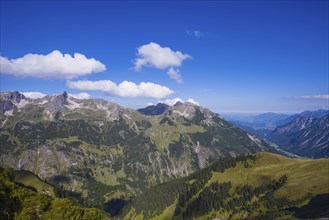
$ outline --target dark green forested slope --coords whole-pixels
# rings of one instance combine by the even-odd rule
[[[27,187],[22,184],[14,182],[15,177],[14,173],[11,169],[1,166],[0,167],[0,219],[84,219],[88,220],[93,219],[110,219],[102,213],[99,209],[91,208],[83,208],[75,204],[70,200],[66,198],[53,198],[43,193],[39,193],[32,187]]]
[[[224,159],[187,177],[165,183],[152,188],[135,198],[124,210],[120,217],[126,219],[211,219],[215,218],[224,219],[291,219],[316,218],[325,216],[329,214],[329,187],[328,170],[329,160],[325,159],[317,160],[305,160],[291,159],[271,153],[258,153],[253,155]]]

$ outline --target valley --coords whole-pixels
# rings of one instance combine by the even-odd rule
[[[262,114],[257,116],[241,118],[241,121],[237,121],[231,116],[231,123],[267,142],[269,144],[275,146],[275,145],[279,146],[281,152],[287,155],[295,157],[321,158],[325,157],[329,157],[329,153],[328,149],[329,143],[329,124],[328,120],[329,114],[328,110],[320,109],[316,111],[305,111],[301,113],[292,115],[287,115],[271,113]]]

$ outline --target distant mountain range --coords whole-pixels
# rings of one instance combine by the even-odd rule
[[[238,125],[246,126],[257,130],[260,129],[265,129],[269,130],[274,129],[278,126],[286,124],[290,119],[294,115],[282,114],[281,114],[269,112],[270,113],[265,113],[257,115],[248,115],[244,116],[234,115],[235,116],[229,115],[228,120],[232,123]]]
[[[86,205],[102,207],[104,202],[114,199],[128,199],[149,187],[174,178],[185,176],[222,158],[264,151],[277,152],[273,147],[229,123],[219,115],[204,108],[188,102],[181,103],[171,106],[160,104],[135,111],[104,100],[96,99],[89,99],[83,100],[74,98],[66,93],[35,99],[30,99],[18,92],[0,93],[0,163],[4,164],[15,169],[22,169],[30,171],[52,184],[63,189],[65,195],[71,195]]]
[[[316,158],[325,157],[329,157],[329,125],[328,121],[329,111],[321,109],[316,111],[306,111],[299,114],[291,115],[292,116],[272,113],[263,114],[253,118],[253,122],[247,121],[232,121],[232,123],[244,130],[258,137],[272,142],[280,146],[283,150],[302,156]],[[275,129],[261,128],[264,124],[278,125]]]
[[[321,117],[320,118],[320,114],[307,112],[309,113],[303,113],[298,116],[293,120],[287,124],[283,126],[278,127],[272,132],[267,135],[267,139],[279,145],[283,149],[292,153],[302,156],[316,158],[329,157],[329,113]]]

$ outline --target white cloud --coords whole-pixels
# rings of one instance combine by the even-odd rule
[[[183,53],[179,51],[174,51],[168,47],[161,47],[158,43],[151,42],[151,43],[141,46],[137,50],[137,57],[134,62],[134,69],[137,71],[141,70],[144,67],[151,67],[164,70],[164,69],[168,69],[167,73],[170,77],[174,79],[178,82],[182,82],[181,76],[178,69],[173,69],[181,66],[184,60],[192,58],[190,55]]]
[[[26,97],[31,99],[35,99],[42,98],[46,96],[46,94],[39,92],[22,92],[22,94]]]
[[[297,99],[303,99],[318,100],[329,100],[329,94],[322,94],[318,95],[304,96],[297,97]]]
[[[150,43],[142,46],[138,48],[138,58],[135,59],[135,70],[139,70],[144,66],[154,67],[160,69],[166,69],[172,67],[177,67],[181,66],[182,62],[187,59],[192,57],[191,56],[187,54],[183,54],[182,52],[178,51],[174,51],[172,50],[168,47],[162,47],[158,44],[153,42],[150,42]]]
[[[145,104],[148,106],[151,106],[155,104],[151,102],[149,102]]]
[[[167,105],[172,106],[176,104],[178,102],[184,102],[182,99],[177,97],[178,98],[164,100],[163,103]]]
[[[188,30],[186,31],[187,35],[193,36],[197,38],[201,38],[206,36],[200,31],[198,30]]]
[[[193,104],[198,105],[199,105],[199,103],[193,99],[191,98],[190,98],[186,101],[191,103]]]
[[[0,56],[0,72],[6,74],[17,76],[27,77],[27,76],[46,79],[52,78],[53,79],[71,79],[82,76],[88,75],[93,73],[105,71],[106,69],[105,65],[98,61],[93,58],[88,58],[84,55],[79,53],[75,53],[72,57],[70,54],[62,54],[59,50],[55,50],[47,55],[37,54],[27,54],[20,58],[14,59],[9,59],[5,57]]]
[[[168,105],[171,106],[175,105],[178,102],[182,102],[182,103],[186,102],[182,99],[178,97],[171,99],[167,99],[163,101],[158,101],[160,102]],[[190,98],[186,101],[191,103],[193,104],[198,105],[199,105],[199,103],[193,99],[191,98]]]
[[[177,83],[182,83],[183,81],[181,77],[180,71],[178,69],[176,70],[173,68],[169,68],[168,72],[167,73],[170,77],[171,78],[175,80],[176,80]]]
[[[91,95],[88,93],[80,93],[76,94],[68,94],[74,98],[79,99],[90,99]]]
[[[94,90],[103,91],[110,95],[122,97],[150,97],[158,99],[164,98],[174,93],[175,92],[166,87],[156,84],[149,82],[141,82],[140,84],[136,84],[132,82],[127,81],[123,81],[123,82],[117,85],[117,84],[109,80],[101,80],[99,81],[67,81],[67,85],[69,88],[83,90]]]

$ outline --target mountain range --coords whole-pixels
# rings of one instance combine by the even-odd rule
[[[302,156],[314,158],[318,158],[329,157],[329,114],[322,116],[316,116],[313,114],[304,114],[302,113],[293,120],[286,125],[277,127],[275,130],[267,135],[267,139],[279,145],[283,149],[289,152]]]
[[[222,158],[264,151],[277,152],[274,148],[254,136],[247,133],[224,120],[221,116],[202,107],[188,102],[182,103],[177,103],[173,106],[158,105],[135,111],[101,99],[77,99],[65,93],[37,99],[30,99],[18,92],[6,92],[0,94],[0,117],[1,121],[0,136],[1,145],[0,154],[0,163],[19,170],[27,170],[57,187],[66,195],[73,197],[81,203],[90,206],[102,207],[105,202],[115,199],[128,200],[147,188],[169,180],[188,175],[195,171],[205,167]]]
[[[109,219],[109,213],[119,219],[262,219],[289,219],[318,218],[327,216],[329,211],[326,205],[329,193],[328,189],[327,168],[328,159],[306,160],[291,159],[278,155],[279,151],[266,142],[228,122],[218,114],[200,106],[187,102],[177,102],[173,107],[163,103],[136,110],[130,109],[102,99],[77,99],[65,93],[32,100],[17,92],[2,92],[0,96],[0,163],[17,171],[1,167],[0,190],[5,201],[0,200],[0,206],[6,211],[0,213],[0,217],[9,216],[34,216],[72,218]],[[325,110],[314,112],[306,112],[294,116],[265,114],[254,120],[260,123],[276,124],[280,121],[289,120],[285,125],[279,126],[266,135],[267,140],[277,143],[281,149],[301,155],[315,158],[328,156],[328,115]],[[81,206],[97,208],[87,209]]]
[[[240,115],[242,116],[236,115],[228,115],[227,119],[232,123],[234,124],[252,128],[256,130],[262,130],[262,129],[271,130],[275,129],[278,126],[283,125],[292,120],[295,116],[295,115],[284,114],[269,112],[257,115],[245,115],[247,116]]]
[[[259,138],[269,141],[278,145],[283,150],[300,156],[314,158],[329,157],[329,125],[328,120],[329,114],[328,110],[320,109],[316,111],[305,111],[301,113],[292,115],[291,116],[279,114],[276,117],[274,113],[263,114],[253,119],[253,122],[247,121],[232,121],[232,123],[249,133],[253,134]],[[273,129],[265,128],[260,128],[256,121],[260,121],[260,123],[270,123],[279,125]],[[255,127],[253,123],[256,123]]]

